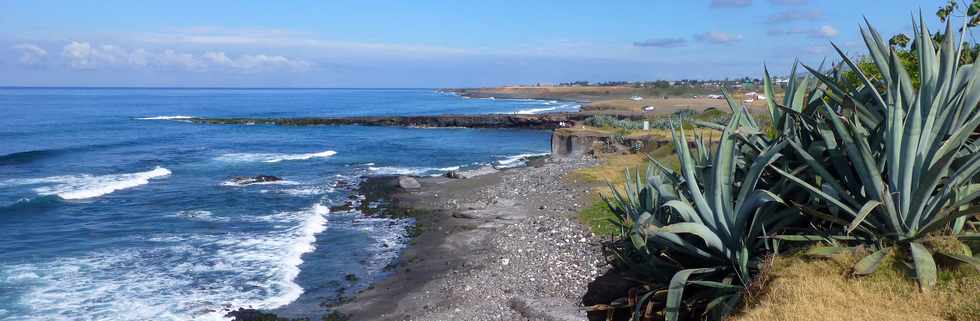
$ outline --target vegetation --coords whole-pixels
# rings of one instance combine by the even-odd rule
[[[943,271],[943,276],[935,289],[928,293],[915,290],[918,286],[905,275],[906,269],[895,253],[889,253],[876,274],[860,278],[848,278],[851,267],[861,256],[851,252],[842,252],[825,259],[814,259],[801,254],[776,257],[767,276],[768,282],[761,293],[756,293],[749,305],[736,317],[740,321],[760,321],[793,320],[803,316],[812,321],[836,321],[840,320],[861,321],[891,320],[900,321],[953,320],[960,321],[980,319],[980,296],[975,295],[980,289],[980,272],[964,266]]]
[[[591,232],[600,236],[605,236],[614,235],[617,231],[616,225],[614,223],[617,217],[603,201],[596,201],[581,211],[578,216],[579,221],[585,225],[590,227]]]
[[[630,309],[634,320],[697,318],[720,320],[729,315],[769,282],[770,258],[817,243],[821,245],[806,252],[810,256],[849,257],[847,273],[871,280],[893,275],[902,282],[914,281],[922,291],[961,291],[945,287],[949,284],[961,284],[961,264],[980,270],[980,261],[964,243],[979,238],[973,218],[980,213],[980,139],[974,134],[980,124],[980,70],[960,59],[964,48],[948,19],[943,39],[937,43],[920,16],[910,52],[918,61],[916,74],[909,73],[907,64],[870,24],[861,32],[869,49],[868,59],[880,75],[872,77],[838,48],[842,62],[829,71],[804,65],[811,76],[798,78],[794,67],[783,98],[778,102],[767,70],[763,81],[769,107],[768,126],[757,121],[732,98],[728,98],[732,116],[725,125],[689,119],[689,124],[720,131],[717,141],[708,141],[697,130],[690,141],[685,130],[671,130],[679,167],[675,170],[654,160],[644,174],[627,170],[622,188],[610,184],[611,196],[606,202],[617,217],[618,238],[606,245],[616,269],[645,283],[605,309]],[[974,300],[957,300],[965,306],[945,306],[956,311],[941,315],[971,314],[980,310]]]

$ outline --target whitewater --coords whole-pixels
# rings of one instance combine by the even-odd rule
[[[292,317],[311,317],[338,294],[349,297],[387,275],[385,268],[394,262],[407,243],[412,219],[361,213],[360,183],[367,177],[382,175],[441,175],[452,170],[516,166],[549,151],[549,132],[532,130],[421,129],[356,126],[201,125],[188,122],[193,117],[339,117],[373,115],[496,114],[551,108],[566,110],[559,101],[467,99],[430,90],[262,89],[176,89],[0,88],[0,137],[0,231],[0,321],[74,321],[79,320],[140,321],[227,320],[226,313],[237,308],[261,308]],[[281,181],[241,185],[235,178],[274,175]]]

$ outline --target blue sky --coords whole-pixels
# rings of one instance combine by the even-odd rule
[[[922,9],[935,27],[934,11],[946,0],[770,0],[522,1],[101,1],[97,4],[83,1],[0,1],[0,85],[13,86],[404,87],[485,86],[572,81],[641,80],[759,76],[764,61],[774,73],[786,72],[795,57],[814,65],[832,56],[831,40],[855,56],[864,51],[857,29],[865,15],[885,35],[909,31],[912,13]]]

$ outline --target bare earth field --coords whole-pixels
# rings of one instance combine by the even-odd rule
[[[654,111],[648,113],[654,115],[671,113],[678,110],[691,109],[701,112],[709,108],[716,108],[724,111],[728,110],[727,101],[720,99],[712,99],[702,97],[711,94],[721,94],[720,88],[644,88],[624,86],[583,86],[561,87],[542,87],[515,86],[507,87],[463,89],[451,90],[465,97],[482,98],[494,97],[494,98],[546,99],[584,102],[583,110],[604,113],[643,112],[643,108],[647,106],[654,106]],[[755,112],[763,112],[767,109],[764,101],[757,100],[749,104],[749,108]],[[745,100],[745,91],[736,91],[732,93],[739,102]],[[643,100],[631,100],[635,96],[643,97]]]

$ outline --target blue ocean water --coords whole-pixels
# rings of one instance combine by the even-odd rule
[[[476,129],[428,129],[349,126],[284,127],[272,126],[200,125],[179,121],[186,116],[239,117],[268,117],[507,113],[570,109],[576,106],[554,101],[470,99],[429,90],[268,89],[98,89],[0,88],[0,293],[0,320],[221,320],[225,310],[241,307],[272,309],[294,302],[304,293],[330,293],[351,285],[344,276],[354,273],[362,283],[376,280],[404,247],[405,230],[411,221],[365,216],[355,211],[330,213],[329,207],[358,199],[352,189],[364,176],[388,174],[436,175],[455,168],[516,162],[518,155],[548,152],[549,133],[543,131]],[[285,182],[239,186],[229,178],[261,174],[281,176]]]

